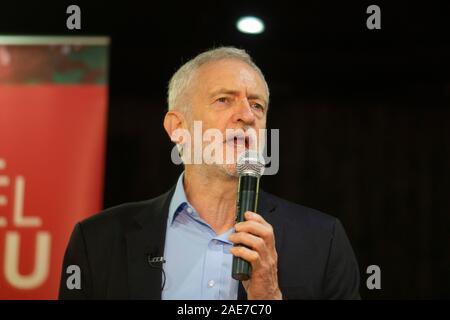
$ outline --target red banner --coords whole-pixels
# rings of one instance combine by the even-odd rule
[[[75,223],[102,209],[102,202],[107,106],[107,87],[105,83],[94,84],[86,82],[63,84],[57,82],[32,84],[5,83],[0,76],[0,299],[53,299],[57,298],[63,255],[71,232]]]

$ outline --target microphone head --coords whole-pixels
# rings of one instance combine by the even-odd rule
[[[254,150],[246,150],[239,156],[236,167],[239,176],[246,175],[251,175],[259,177],[263,174],[265,167],[265,163],[264,159],[261,154]]]

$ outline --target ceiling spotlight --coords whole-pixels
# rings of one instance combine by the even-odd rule
[[[238,30],[244,33],[253,34],[258,34],[263,32],[265,28],[264,24],[262,20],[256,17],[252,16],[246,16],[239,19],[238,20],[236,26]]]

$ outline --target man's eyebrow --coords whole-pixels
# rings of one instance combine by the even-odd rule
[[[219,94],[225,94],[234,95],[238,95],[239,93],[239,91],[230,89],[223,88],[219,88],[221,89],[214,90],[210,95],[211,98]],[[251,94],[247,96],[250,99],[256,99],[261,100],[266,104],[267,104],[266,100],[263,96],[256,94]]]
[[[256,94],[251,94],[247,96],[249,97],[247,98],[251,99],[255,99],[263,101],[266,105],[267,104],[266,100],[263,96]]]
[[[210,97],[213,97],[219,94],[224,94],[237,95],[239,92],[236,90],[228,89],[224,88],[220,88],[215,90],[210,94]]]

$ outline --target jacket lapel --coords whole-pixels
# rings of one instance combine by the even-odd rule
[[[127,249],[128,273],[130,296],[131,299],[148,299],[157,300],[161,299],[162,275],[162,265],[151,266],[148,261],[148,257],[153,257],[164,256],[164,249],[168,212],[169,206],[175,187],[174,186],[171,190],[155,199],[150,200],[149,205],[135,216],[134,223],[126,235]]]

